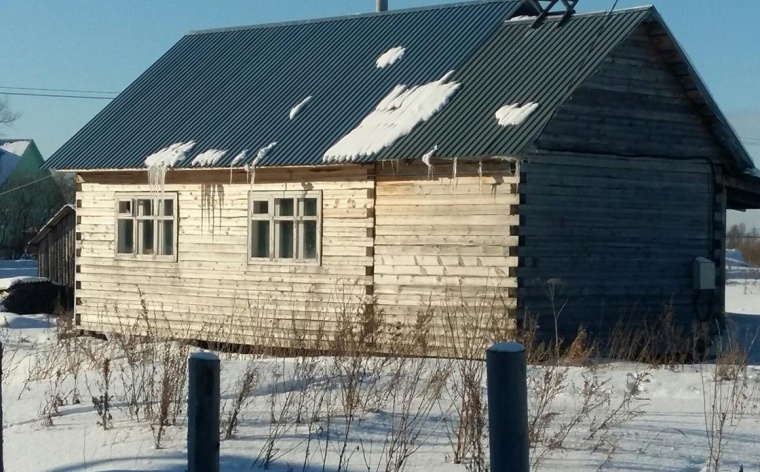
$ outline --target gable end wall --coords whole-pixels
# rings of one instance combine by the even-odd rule
[[[598,330],[610,329],[621,318],[638,324],[659,317],[671,304],[680,325],[690,327],[694,316],[694,292],[692,288],[692,260],[700,256],[716,261],[718,290],[711,301],[714,314],[723,311],[723,266],[725,219],[725,191],[717,184],[724,152],[716,143],[706,123],[643,27],[617,48],[560,109],[536,142],[536,150],[521,168],[520,240],[518,278],[521,311],[537,316],[544,332],[553,337],[553,316],[567,300],[559,318],[561,337],[572,338],[579,325]],[[551,284],[556,284],[554,309],[550,300]]]

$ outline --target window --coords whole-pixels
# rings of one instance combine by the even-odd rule
[[[154,258],[175,260],[175,246],[177,226],[176,205],[176,195],[170,194],[164,194],[160,196],[149,195],[141,196],[125,196],[117,195],[116,201],[117,207],[116,250],[117,256],[150,256]]]
[[[249,203],[250,224],[249,231],[249,244],[250,258],[256,260],[307,262],[318,262],[320,252],[321,192],[279,192],[275,194],[260,192],[251,192]]]

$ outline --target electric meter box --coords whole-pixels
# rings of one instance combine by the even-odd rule
[[[696,290],[715,290],[715,264],[709,259],[702,257],[698,257],[693,262],[693,288]]]

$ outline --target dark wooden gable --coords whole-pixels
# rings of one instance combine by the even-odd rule
[[[671,312],[680,327],[688,328],[695,317],[691,262],[699,256],[715,261],[719,288],[714,297],[700,301],[702,313],[718,317],[723,307],[723,248],[725,193],[718,184],[721,168],[733,168],[729,154],[712,129],[710,112],[685,85],[678,72],[679,64],[668,58],[653,30],[654,24],[643,24],[616,48],[566,101],[545,128],[521,166],[520,183],[518,270],[519,311],[537,319],[542,331],[552,336],[556,317],[559,336],[571,339],[580,325],[595,331],[608,331],[622,320],[637,325],[654,323],[663,313]]]
[[[708,123],[708,112],[695,102],[677,76],[678,62],[672,61],[663,53],[651,33],[652,25],[642,24],[631,37],[619,46],[604,60],[595,73],[580,86],[560,109],[544,130],[536,144],[539,149],[655,157],[704,157],[725,162],[727,154],[715,137]]]

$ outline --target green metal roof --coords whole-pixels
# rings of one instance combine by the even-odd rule
[[[435,81],[451,70],[455,71],[449,80],[462,84],[444,108],[384,149],[354,162],[420,157],[436,145],[438,157],[471,157],[518,154],[532,143],[561,105],[598,64],[642,22],[656,14],[651,7],[628,10],[575,15],[562,24],[559,17],[551,17],[534,28],[532,18],[508,21],[515,16],[536,12],[528,1],[485,1],[293,23],[206,31],[185,36],[48,160],[46,167],[62,169],[144,169],[147,156],[174,143],[194,141],[197,145],[176,167],[189,167],[194,157],[210,148],[228,151],[213,167],[227,167],[241,150],[248,150],[248,158],[234,164],[241,167],[254,159],[258,150],[273,142],[278,143],[258,166],[320,165],[325,151],[355,128],[398,85],[416,86]],[[521,125],[499,126],[494,113],[504,105],[537,102],[538,108]],[[406,48],[405,56],[391,66],[380,70],[374,63],[381,54],[398,45]],[[313,97],[294,120],[288,116],[289,110],[307,97]]]

